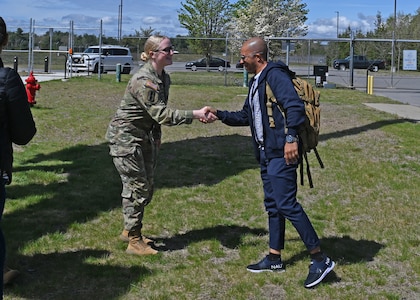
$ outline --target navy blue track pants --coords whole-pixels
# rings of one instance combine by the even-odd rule
[[[286,165],[284,158],[266,159],[265,152],[261,149],[260,154],[261,175],[264,191],[264,204],[268,215],[269,237],[269,247],[276,250],[280,250],[284,249],[285,237],[285,219],[288,219],[296,229],[300,236],[308,251],[312,250],[320,245],[319,239],[309,219],[302,206],[298,203],[296,198],[297,188],[297,168],[298,164],[290,165]]]

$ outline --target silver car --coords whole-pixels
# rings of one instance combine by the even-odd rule
[[[67,67],[69,71],[76,72],[90,72],[97,73],[101,69],[101,73],[109,71],[116,71],[117,64],[121,64],[121,73],[128,75],[133,67],[133,58],[130,49],[125,47],[109,45],[103,45],[101,46],[91,46],[82,53],[77,53],[70,55],[67,61]],[[100,48],[102,55],[99,54]]]

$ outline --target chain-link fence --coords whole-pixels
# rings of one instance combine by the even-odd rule
[[[302,76],[314,76],[314,70],[320,66],[329,73],[336,72],[333,67],[333,61],[338,58],[344,58],[349,55],[363,55],[371,59],[379,59],[385,62],[386,68],[378,73],[390,75],[390,81],[401,82],[399,76],[408,77],[419,74],[416,72],[403,70],[404,58],[404,50],[416,50],[416,70],[420,68],[419,52],[420,40],[376,39],[338,38],[329,39],[319,38],[311,38],[271,37],[267,39],[270,51],[270,60],[282,60]],[[130,36],[118,41],[104,37],[102,33],[102,26],[98,24],[97,28],[79,28],[71,22],[68,27],[38,26],[31,19],[31,26],[25,34],[25,28],[20,32],[13,33],[8,46],[2,53],[2,58],[6,66],[14,67],[21,72],[33,70],[37,72],[65,72],[68,49],[72,48],[74,52],[81,52],[89,46],[113,42],[129,47],[133,56],[135,69],[140,65],[139,58],[147,37]],[[202,77],[205,83],[205,76],[203,72],[219,72],[224,78],[224,85],[241,85],[247,80],[242,76],[243,70],[239,63],[241,40],[232,39],[228,36],[219,38],[198,38],[180,37],[170,38],[177,52],[173,57],[174,67],[170,71],[186,71],[194,73],[194,78]],[[353,72],[345,71],[337,71],[338,83],[348,86],[353,86],[355,80],[352,76]],[[220,60],[209,68],[204,60],[205,65],[198,65],[200,60],[211,57]],[[86,30],[90,30],[91,34],[85,34]]]

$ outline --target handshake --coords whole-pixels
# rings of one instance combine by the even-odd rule
[[[205,106],[199,110],[193,110],[193,113],[194,119],[199,119],[200,122],[205,123],[211,123],[219,119],[217,118],[216,114],[217,110],[209,106]]]

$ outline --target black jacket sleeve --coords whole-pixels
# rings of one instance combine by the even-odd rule
[[[10,69],[6,77],[5,86],[5,90],[7,98],[6,106],[6,110],[8,121],[8,126],[11,142],[20,145],[25,145],[32,139],[36,132],[36,128],[28,101],[25,88],[21,78],[13,69]]]

